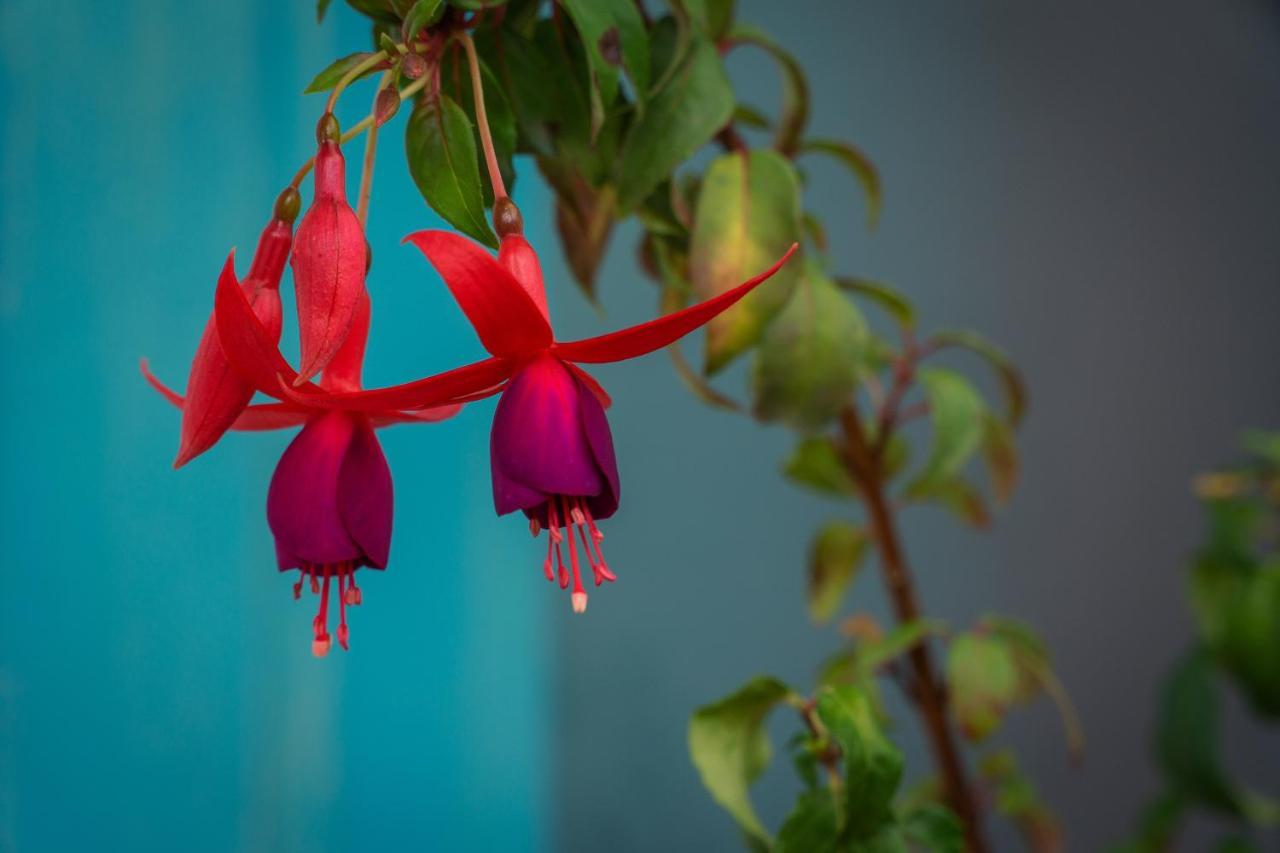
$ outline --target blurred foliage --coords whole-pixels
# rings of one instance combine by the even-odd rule
[[[1190,813],[1201,810],[1238,825],[1240,831],[1222,840],[1217,850],[1243,851],[1271,849],[1253,846],[1265,834],[1273,846],[1280,838],[1280,800],[1251,791],[1224,768],[1219,748],[1220,708],[1224,688],[1236,689],[1260,723],[1274,723],[1280,716],[1280,433],[1250,432],[1242,440],[1249,457],[1239,465],[1199,476],[1193,486],[1205,514],[1204,542],[1191,561],[1186,587],[1197,626],[1197,640],[1167,676],[1160,695],[1153,754],[1163,776],[1163,790],[1145,809],[1134,838],[1116,850],[1128,853],[1156,853],[1172,849],[1180,826]]]

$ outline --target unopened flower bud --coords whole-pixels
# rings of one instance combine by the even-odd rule
[[[509,197],[503,197],[496,200],[493,207],[493,219],[495,230],[500,238],[510,235],[519,235],[523,233],[523,220],[519,209]]]

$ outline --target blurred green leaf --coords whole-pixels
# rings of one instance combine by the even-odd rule
[[[769,763],[772,749],[762,723],[768,713],[792,693],[785,684],[771,677],[757,677],[733,694],[697,710],[690,721],[688,738],[691,757],[712,797],[731,814],[747,836],[766,848],[771,842],[769,834],[760,821],[750,801],[749,787]]]
[[[796,483],[830,496],[852,497],[857,495],[857,487],[847,471],[831,439],[813,437],[801,440],[785,463],[783,470],[786,477]]]
[[[945,806],[935,803],[918,805],[904,814],[901,819],[903,833],[907,840],[932,853],[964,853],[964,836],[963,825],[955,814]]]
[[[572,168],[558,160],[538,157],[537,162],[542,173],[556,191],[555,211],[557,228],[568,264],[576,282],[590,301],[596,302],[595,282],[597,273],[604,256],[615,221],[615,195],[611,185],[596,190]]]
[[[803,153],[817,153],[829,156],[846,166],[860,183],[866,198],[867,208],[867,224],[870,229],[877,225],[883,204],[881,185],[878,171],[870,159],[854,145],[837,140],[823,139],[812,139],[805,142],[799,150]]]
[[[1019,458],[1012,428],[1003,421],[989,415],[983,419],[983,430],[982,451],[986,463],[991,490],[997,504],[1002,505],[1008,502],[1016,485],[1019,468]]]
[[[981,397],[968,380],[956,372],[940,368],[920,368],[918,378],[928,402],[933,435],[930,455],[923,468],[907,489],[908,496],[929,497],[957,475],[981,444],[986,409]]]
[[[1255,572],[1252,577],[1236,588],[1225,611],[1219,652],[1225,668],[1234,678],[1257,714],[1274,719],[1280,717],[1280,563],[1273,562]]]
[[[772,128],[772,121],[759,109],[747,104],[739,103],[736,108],[733,115],[733,121],[754,129],[766,130]]]
[[[984,740],[999,726],[1007,709],[1017,700],[1020,683],[1016,659],[1007,641],[1000,637],[984,633],[970,632],[957,636],[949,646],[947,664],[947,680],[952,712],[963,735],[974,742]]]
[[[843,289],[866,297],[892,316],[901,325],[907,328],[914,328],[916,320],[914,307],[906,297],[886,284],[868,279],[847,276],[835,278],[836,284]]]
[[[716,159],[707,170],[698,201],[691,241],[690,270],[695,295],[702,300],[729,290],[775,263],[800,237],[799,190],[791,164],[774,151],[733,152]],[[705,371],[709,376],[722,369],[737,356],[760,341],[766,326],[784,305],[801,273],[802,265],[795,262],[785,265],[775,276],[707,324]]]
[[[1280,466],[1280,432],[1273,431],[1249,430],[1242,438],[1242,444],[1246,450],[1255,455],[1260,457],[1273,466]]]
[[[605,120],[605,113],[617,97],[620,69],[624,66],[634,86],[638,110],[643,114],[643,105],[648,93],[650,78],[648,39],[643,21],[633,0],[558,0],[572,20],[585,46],[590,72],[590,99],[592,138],[596,136]]]
[[[359,52],[348,55],[336,60],[316,75],[302,94],[311,94],[332,90],[344,76],[357,66],[370,58],[374,54],[370,52]],[[362,73],[361,77],[374,73],[373,69]]]
[[[993,344],[977,333],[966,331],[944,331],[934,335],[932,340],[938,347],[957,347],[967,349],[983,357],[996,371],[1001,383],[1006,403],[1006,420],[1013,426],[1017,426],[1025,413],[1027,396],[1026,387],[1020,372],[1004,350]]]
[[[963,522],[977,529],[985,529],[990,526],[991,514],[986,501],[981,492],[972,484],[958,476],[944,481],[938,482],[927,488],[918,487],[911,491],[910,498],[918,500],[928,500],[936,503],[945,508]]]
[[[874,705],[865,691],[853,686],[828,687],[821,688],[817,700],[817,713],[841,751],[844,765],[844,790],[842,836],[852,841],[871,839],[895,820],[891,805],[903,772],[903,755],[881,732]]]
[[[702,38],[694,38],[687,52],[675,59],[679,64],[671,72],[627,133],[617,164],[617,185],[620,210],[628,212],[645,199],[651,191],[714,136],[731,118],[735,105],[733,92],[714,44]]]
[[[1015,823],[1025,838],[1031,850],[1054,852],[1062,850],[1062,831],[1058,820],[1043,802],[1033,784],[1022,772],[1013,753],[1008,750],[1000,750],[983,757],[979,764],[979,773],[983,780],[993,787],[995,796],[994,809]]]
[[[846,591],[854,579],[865,555],[869,540],[866,533],[861,527],[842,521],[830,521],[819,530],[812,543],[809,557],[808,600],[810,616],[815,622],[822,623],[829,621],[838,609]]]
[[[441,93],[437,100],[422,99],[415,108],[406,126],[406,152],[410,174],[427,203],[448,222],[463,232],[493,248],[498,248],[497,240],[486,220],[475,142],[471,125],[464,111],[448,95]]]
[[[683,4],[689,16],[711,40],[717,41],[725,36],[733,21],[735,0],[683,0]]]
[[[798,149],[809,116],[809,93],[807,79],[801,66],[794,56],[783,48],[766,32],[758,28],[738,23],[731,28],[726,37],[732,43],[750,44],[762,48],[777,62],[782,75],[783,89],[783,103],[775,139],[775,148],[785,155],[792,156]]]
[[[979,628],[1004,641],[1013,653],[1017,666],[1019,678],[1017,702],[1030,702],[1043,691],[1053,701],[1062,719],[1069,751],[1077,760],[1082,756],[1084,747],[1084,732],[1073,703],[1053,668],[1047,646],[1035,631],[1023,621],[988,613],[979,622]]]
[[[837,853],[838,819],[832,792],[824,787],[802,791],[792,811],[785,820],[779,831],[775,848],[776,853]]]
[[[1233,815],[1242,814],[1241,795],[1227,779],[1220,765],[1218,739],[1219,699],[1213,679],[1212,660],[1204,650],[1196,649],[1184,658],[1165,682],[1156,734],[1157,755],[1166,774],[1182,793],[1211,808]]]
[[[1170,849],[1186,809],[1186,801],[1177,794],[1165,793],[1148,803],[1143,810],[1136,836],[1127,842],[1110,851],[1110,853],[1165,853]]]
[[[817,430],[833,419],[848,403],[855,390],[862,370],[867,331],[866,322],[855,306],[841,293],[813,260],[804,258],[803,271],[787,303],[766,329],[753,365],[752,378],[755,417],[765,421],[779,420],[801,431]]]
[[[480,11],[488,9],[493,9],[507,4],[508,0],[449,0],[450,5],[468,11]]]
[[[316,11],[317,23],[322,23],[329,7],[331,3],[331,0],[317,0]]]

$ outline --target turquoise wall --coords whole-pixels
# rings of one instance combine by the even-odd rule
[[[236,434],[180,472],[168,468],[177,443],[178,415],[142,383],[136,361],[145,354],[162,377],[181,388],[226,252],[239,246],[241,274],[275,195],[311,149],[320,96],[299,96],[312,75],[334,57],[366,46],[368,29],[339,2],[323,28],[315,25],[313,3],[47,2],[7,0],[0,6],[0,164],[0,376],[6,404],[0,417],[0,527],[8,554],[0,573],[0,850],[341,850],[360,849],[537,850],[545,848],[549,654],[541,614],[520,592],[541,579],[522,526],[493,520],[487,478],[487,403],[443,425],[400,427],[381,433],[396,483],[396,524],[389,571],[363,579],[364,605],[352,614],[352,652],[315,661],[308,650],[314,601],[293,602],[288,577],[277,574],[264,511],[268,479],[291,434]],[[407,181],[397,123],[378,166],[372,217],[374,330],[366,378],[377,384],[409,379],[480,354],[474,337],[419,254],[397,242],[408,231],[440,225]],[[345,121],[367,110],[368,85],[353,93]]]

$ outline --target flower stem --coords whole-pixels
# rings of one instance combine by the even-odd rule
[[[387,70],[382,76],[374,96],[373,114],[375,121],[371,124],[367,136],[362,168],[360,185],[357,198],[356,214],[362,228],[366,228],[376,154],[379,129],[376,119],[378,96],[391,80],[392,72]]]
[[[859,487],[879,554],[885,582],[899,624],[915,622],[923,617],[894,519],[886,499],[882,460],[885,434],[878,435],[875,447],[868,442],[856,404],[852,403],[841,413],[841,424],[845,439],[844,459],[847,469]],[[989,849],[983,836],[977,799],[968,781],[965,768],[946,716],[946,698],[927,644],[917,644],[908,656],[913,679],[911,695],[923,720],[935,762],[941,774],[948,802],[963,824],[969,853],[984,853]]]
[[[495,206],[498,200],[507,198],[507,193],[498,164],[487,117],[479,62],[472,39],[467,33],[461,32],[456,36],[463,46],[467,58],[474,99],[477,123],[485,158],[486,165],[494,195]]]
[[[349,70],[338,82],[330,93],[326,105],[325,112],[332,113],[341,94],[348,85],[362,75],[388,59],[388,54],[384,51],[380,50]]]
[[[375,117],[373,112],[341,135],[341,142],[345,143],[357,137],[371,127],[375,121]],[[431,75],[427,74],[412,83],[399,91],[399,97],[402,102],[415,95],[427,85]],[[296,189],[310,172],[314,165],[314,156],[305,161],[295,175],[290,185]]]

